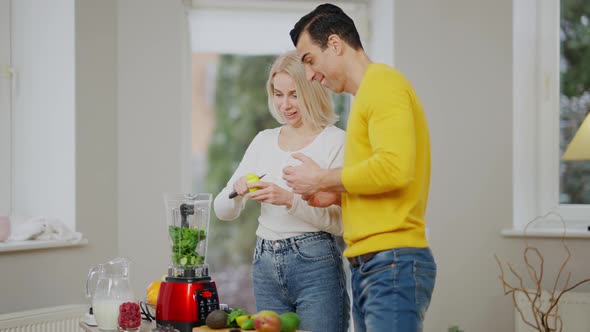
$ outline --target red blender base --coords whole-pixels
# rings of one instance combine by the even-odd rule
[[[156,311],[156,321],[159,326],[165,326],[170,325],[182,332],[192,332],[193,327],[204,325],[207,315],[214,310],[219,309],[219,303],[217,291],[215,283],[208,278],[190,279],[172,278],[168,277],[166,281],[162,282],[159,290]]]

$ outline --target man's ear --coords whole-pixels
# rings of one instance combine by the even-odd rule
[[[340,55],[341,54],[343,50],[344,42],[339,36],[335,34],[331,34],[328,38],[327,45],[328,48],[334,51],[336,55]]]

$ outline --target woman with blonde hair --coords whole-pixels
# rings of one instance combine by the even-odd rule
[[[337,117],[334,111],[329,92],[317,82],[306,81],[304,68],[296,52],[292,51],[279,56],[271,67],[267,84],[269,110],[281,126],[259,132],[250,144],[241,162],[223,190],[215,197],[214,210],[219,220],[233,220],[238,218],[248,199],[261,202],[261,210],[252,265],[252,279],[257,310],[272,310],[279,313],[296,312],[301,320],[300,329],[309,331],[336,332],[348,331],[350,301],[347,293],[341,253],[335,238],[343,233],[340,207],[317,208],[309,206],[301,196],[293,193],[282,179],[282,171],[284,167],[298,163],[290,154],[298,152],[304,153],[325,168],[342,167],[345,133],[334,125]],[[258,182],[247,184],[247,173],[266,176]]]

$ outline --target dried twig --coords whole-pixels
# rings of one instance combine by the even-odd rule
[[[558,288],[559,283],[572,256],[569,248],[565,242],[566,226],[562,217],[558,214],[551,212],[543,216],[535,218],[527,224],[524,230],[524,236],[525,248],[523,254],[524,263],[528,276],[535,287],[530,289],[525,286],[525,281],[519,273],[518,274],[509,262],[505,264],[508,269],[511,273],[518,281],[517,286],[512,285],[506,278],[505,271],[502,263],[498,257],[494,255],[500,270],[499,278],[502,283],[505,295],[511,294],[515,307],[524,323],[540,332],[563,331],[563,322],[559,310],[559,301],[564,294],[587,282],[590,282],[590,278],[578,282],[570,286],[571,273],[568,272],[565,282],[560,291]],[[561,237],[561,243],[567,254],[567,257],[561,265],[554,282],[553,287],[549,292],[548,307],[546,311],[543,311],[542,290],[542,283],[544,276],[544,258],[539,249],[530,245],[527,236],[528,227],[532,224],[539,220],[547,217],[552,214],[557,215],[561,221],[563,228],[563,233]],[[526,298],[527,302],[530,306],[534,321],[526,318],[522,308],[522,304],[518,302],[517,295],[520,291]],[[532,255],[536,256],[538,260],[538,266],[534,265],[528,257]]]

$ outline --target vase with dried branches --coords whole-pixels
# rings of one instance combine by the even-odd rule
[[[511,295],[516,309],[524,323],[539,332],[562,331],[564,326],[559,310],[559,302],[564,294],[585,283],[590,282],[590,278],[573,283],[571,281],[571,272],[566,272],[566,267],[572,256],[570,250],[565,242],[566,227],[562,217],[554,212],[535,218],[526,225],[524,239],[525,247],[523,251],[524,264],[529,280],[525,279],[509,262],[502,263],[496,254],[495,258],[500,270],[499,278],[503,286],[505,295]],[[558,216],[563,226],[563,233],[561,237],[561,244],[565,251],[566,257],[560,267],[551,289],[543,291],[542,282],[545,278],[544,263],[544,258],[539,249],[529,244],[527,232],[529,226],[542,219],[546,218],[552,214]],[[510,283],[507,278],[504,265],[515,279],[515,283]],[[530,309],[533,317],[524,313]],[[518,301],[519,296],[524,297],[524,301]],[[527,287],[527,283],[532,283],[533,287]],[[534,261],[536,257],[536,265]]]

